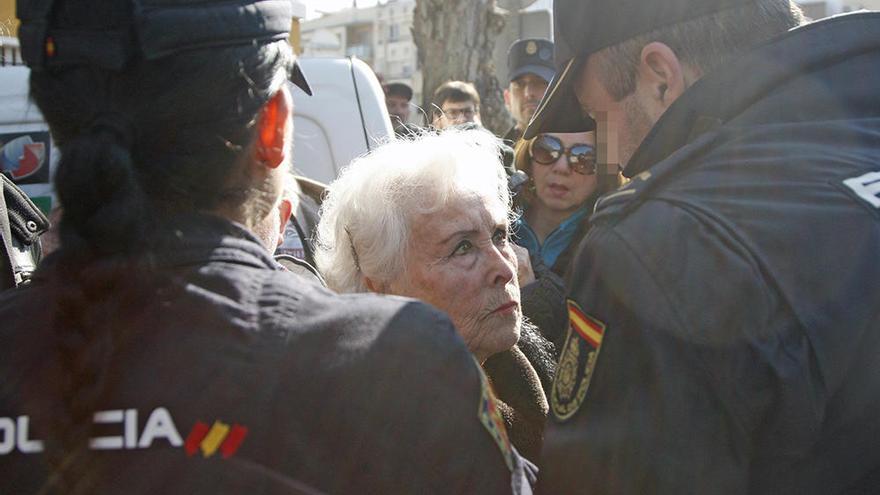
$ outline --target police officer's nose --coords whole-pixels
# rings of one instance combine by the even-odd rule
[[[523,94],[526,101],[532,101],[539,100],[543,95],[543,91],[535,84],[526,84],[524,88]]]

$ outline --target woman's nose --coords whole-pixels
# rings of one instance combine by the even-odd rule
[[[489,257],[489,263],[491,263],[489,275],[491,286],[504,286],[512,279],[516,276],[515,256],[512,250],[509,246],[501,246],[491,245]]]
[[[565,153],[561,153],[560,155],[552,165],[552,169],[556,172],[562,174],[567,174],[571,172],[571,170],[568,163],[569,159],[569,155]]]

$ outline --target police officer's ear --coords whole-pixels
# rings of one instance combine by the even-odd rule
[[[292,115],[293,107],[292,98],[286,85],[283,85],[279,91],[266,103],[261,111],[257,121],[257,141],[255,149],[256,161],[270,168],[276,168],[287,160],[287,153],[290,148],[289,141],[292,137]]]
[[[642,50],[638,72],[638,84],[643,103],[650,107],[649,113],[656,119],[692,84],[695,79],[690,68],[683,64],[672,49],[664,43],[652,42],[645,45]]]

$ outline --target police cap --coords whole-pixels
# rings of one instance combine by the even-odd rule
[[[553,44],[550,40],[538,38],[516,40],[510,47],[508,53],[509,82],[525,74],[532,73],[549,82],[555,74],[555,68],[553,62]]]
[[[21,22],[19,33],[22,56],[27,65],[33,70],[56,67],[90,65],[113,71],[122,70],[135,56],[147,60],[155,60],[187,50],[247,44],[287,39],[291,28],[292,8],[290,0],[105,0],[92,2],[48,0],[17,0],[17,13]],[[297,63],[291,75],[291,81],[308,94],[312,91]]]

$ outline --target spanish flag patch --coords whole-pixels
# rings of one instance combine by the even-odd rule
[[[587,315],[574,301],[569,299],[567,303],[569,319],[569,328],[550,395],[551,412],[558,421],[567,421],[577,412],[585,398],[599,354],[606,326],[601,322]]]

